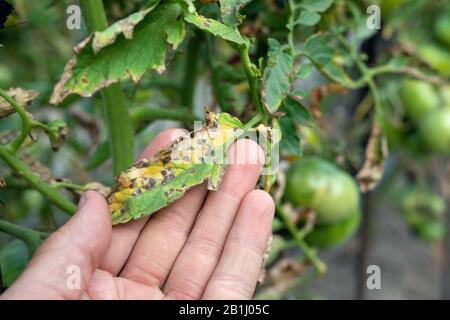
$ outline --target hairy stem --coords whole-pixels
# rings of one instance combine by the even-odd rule
[[[18,137],[10,143],[9,147],[14,154],[23,143],[27,137],[32,127],[30,120],[24,108],[18,104],[15,100],[10,97],[4,90],[0,89],[0,96],[12,106],[19,115],[22,121],[22,126],[21,131]]]
[[[263,114],[265,113],[260,98],[258,90],[258,82],[257,84],[258,79],[253,68],[250,60],[249,51],[249,45],[243,45],[239,47],[239,52],[242,64],[243,64],[246,76],[249,83],[252,99],[256,106],[258,113]]]
[[[288,19],[287,28],[289,32],[287,37],[288,39],[289,51],[290,55],[294,57],[296,54],[294,42],[294,37],[295,21],[294,23],[295,15],[295,5],[294,0],[288,0],[289,15]]]
[[[115,83],[102,90],[103,106],[107,125],[111,142],[111,148],[113,160],[113,169],[115,176],[129,166],[133,160],[133,128],[130,116],[125,102],[125,98],[121,88],[120,83]],[[80,4],[82,11],[84,20],[90,32],[101,31],[107,28],[108,24],[102,0],[80,0]]]
[[[4,146],[0,146],[0,158],[9,166],[20,176],[24,179],[35,189],[39,191],[50,201],[56,206],[65,212],[69,214],[73,214],[76,210],[76,206],[59,193],[57,189],[53,187],[44,181],[37,175],[24,163],[15,155],[13,151],[8,148]]]
[[[42,241],[48,237],[47,233],[37,231],[21,227],[8,222],[4,220],[0,219],[0,231],[1,231],[17,238],[25,242],[31,254],[35,251]]]
[[[299,231],[295,225],[284,211],[280,205],[276,205],[276,212],[285,225],[288,231],[293,239],[295,243],[304,253],[308,260],[312,263],[318,274],[324,274],[326,271],[326,266],[317,256],[315,250],[311,249],[308,245],[300,235]]]

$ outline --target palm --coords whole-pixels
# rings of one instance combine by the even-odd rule
[[[96,193],[90,195],[89,205],[81,204],[77,214],[42,246],[15,285],[5,294],[7,298],[67,298],[112,299],[238,299],[251,298],[254,290],[269,236],[274,208],[273,201],[267,193],[254,189],[261,171],[262,157],[259,147],[249,140],[240,140],[230,148],[228,157],[231,161],[218,192],[208,192],[205,185],[200,185],[188,191],[185,196],[150,217],[137,220],[111,228],[107,205],[104,199]],[[174,138],[173,129],[159,135],[143,153],[140,157],[149,157],[159,149],[167,147]],[[68,265],[80,266],[82,283],[78,290],[69,290],[66,285],[66,269]],[[49,277],[48,273],[57,274],[56,278]]]

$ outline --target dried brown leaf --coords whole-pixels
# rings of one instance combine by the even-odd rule
[[[10,88],[6,93],[20,105],[24,107],[30,104],[39,94],[38,92],[31,90],[25,90],[21,88]],[[3,118],[15,113],[15,109],[5,100],[0,96],[0,118]]]

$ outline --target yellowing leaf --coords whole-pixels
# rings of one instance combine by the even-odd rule
[[[155,157],[142,160],[135,164],[116,178],[116,186],[108,198],[112,224],[125,223],[131,220],[150,215],[160,209],[184,195],[187,190],[208,180],[208,189],[215,190],[219,187],[226,163],[225,159],[228,146],[244,132],[242,123],[238,119],[224,113],[218,115],[206,110],[206,120],[203,126],[187,135],[180,138],[168,149],[160,151]]]

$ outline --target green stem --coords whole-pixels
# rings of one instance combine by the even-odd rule
[[[257,124],[261,122],[264,118],[264,115],[260,113],[258,113],[258,114],[249,120],[246,124],[244,128],[244,131],[248,130],[252,128]]]
[[[193,105],[193,98],[196,80],[198,59],[200,46],[200,34],[197,30],[192,38],[190,38],[187,47],[186,59],[185,64],[184,74],[182,86],[181,97],[182,104],[186,106],[192,111]]]
[[[356,65],[360,72],[362,76],[361,78],[367,85],[372,94],[374,100],[375,110],[381,110],[381,99],[379,93],[378,88],[374,80],[374,76],[377,74],[380,74],[386,71],[385,68],[381,68],[381,73],[379,69],[371,69],[362,61],[360,56],[354,47],[350,44],[347,41],[340,33],[336,32],[335,34],[338,40],[346,49],[349,53]]]
[[[56,183],[52,183],[52,187],[58,189],[62,189],[62,188],[74,190],[85,191],[89,189],[86,186],[68,182],[54,182]]]
[[[171,108],[159,108],[144,106],[139,106],[131,109],[130,112],[133,123],[137,124],[143,121],[151,121],[155,120],[166,119],[180,121],[186,124],[193,122],[197,120],[202,120],[193,114],[185,107]]]
[[[326,266],[317,256],[315,250],[311,249],[308,245],[304,240],[304,239],[299,236],[299,231],[295,225],[290,219],[278,203],[276,206],[276,213],[284,223],[288,231],[293,239],[295,243],[304,253],[308,260],[312,263],[316,270],[320,274],[324,274],[326,271]]]
[[[113,160],[113,170],[115,175],[117,175],[131,164],[133,160],[133,137],[134,135],[132,123],[121,87],[119,83],[115,83],[102,90],[103,104],[105,116],[111,142],[111,148]],[[107,28],[108,24],[102,0],[80,0],[80,4],[82,11],[84,20],[90,32],[101,31]]]
[[[4,146],[0,146],[0,158],[7,164],[20,176],[24,179],[35,189],[39,191],[50,201],[56,206],[65,212],[72,214],[76,212],[76,206],[59,193],[58,190],[53,187],[44,181],[37,175],[24,163],[15,155],[13,151],[8,148]]]
[[[0,96],[8,102],[15,110],[19,115],[22,121],[22,128],[20,133],[18,137],[9,144],[9,147],[14,154],[23,143],[27,137],[32,127],[30,120],[24,108],[21,106],[4,91],[5,90],[0,89]]]
[[[42,241],[48,237],[48,234],[46,233],[24,228],[20,226],[15,225],[4,220],[0,219],[0,231],[4,232],[21,240],[25,242],[31,254],[35,251]]]
[[[258,78],[254,71],[249,55],[249,45],[243,45],[239,47],[239,52],[242,64],[243,64],[246,76],[249,83],[250,91],[251,91],[252,99],[256,106],[257,111],[261,114],[265,114],[264,109],[261,102],[258,90],[258,83],[257,85]]]
[[[289,31],[288,34],[288,39],[289,51],[290,55],[294,57],[296,53],[294,42],[294,34],[295,24],[294,20],[295,16],[295,5],[294,0],[288,0],[288,2],[289,14],[287,27]]]

